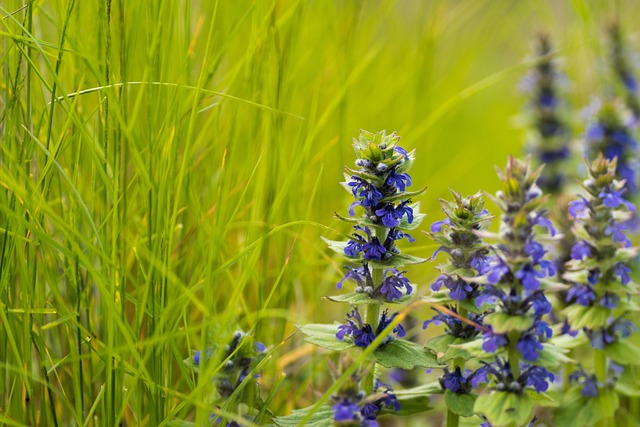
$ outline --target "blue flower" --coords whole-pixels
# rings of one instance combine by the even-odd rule
[[[357,308],[353,308],[351,312],[347,314],[347,323],[345,324],[339,325],[336,337],[339,341],[343,341],[346,335],[350,335],[352,338],[356,346],[366,348],[369,344],[375,340],[376,336],[373,332],[371,325],[367,324],[364,324],[360,314]]]
[[[352,181],[347,184],[351,187],[354,197],[359,197],[363,199],[360,202],[361,205],[367,207],[374,207],[378,205],[383,196],[379,189],[365,180],[356,176],[351,176]]]
[[[507,345],[508,344],[508,340],[506,336],[501,334],[495,334],[490,331],[486,331],[483,335],[483,340],[482,347],[484,351],[491,353],[495,353],[498,349]]]
[[[430,231],[435,233],[436,232],[441,232],[444,225],[451,225],[451,221],[448,217],[446,219],[434,222],[430,227]]]
[[[399,219],[396,214],[394,204],[386,204],[383,208],[376,210],[375,213],[384,225],[389,228],[398,226],[399,220],[402,216],[401,215]]]
[[[603,297],[599,302],[600,305],[606,308],[611,309],[617,307],[620,299],[616,294],[611,294],[613,293],[606,292]]]
[[[534,225],[540,226],[547,229],[552,237],[556,235],[556,230],[551,221],[545,217],[543,213],[539,212],[535,214],[531,220],[531,224]]]
[[[578,260],[582,260],[587,258],[591,256],[591,252],[592,248],[590,244],[585,241],[579,241],[572,247],[571,252],[571,259]]]
[[[536,263],[541,260],[544,256],[546,252],[544,249],[543,245],[533,239],[534,236],[532,235],[525,244],[524,249],[525,253],[529,255]]]
[[[598,194],[598,197],[602,200],[605,207],[614,209],[622,205],[626,206],[629,211],[635,211],[635,205],[622,197],[622,191],[615,191],[611,188],[607,188]]]
[[[379,334],[389,325],[390,325],[395,318],[399,314],[397,312],[390,316],[388,314],[388,309],[382,312],[377,329],[377,334]],[[392,331],[399,337],[403,337],[407,334],[401,324],[396,325]]]
[[[527,264],[515,273],[515,277],[518,278],[526,290],[533,291],[537,290],[540,285],[538,278],[541,272],[535,270],[531,264]]]
[[[613,242],[616,243],[622,243],[623,247],[627,248],[631,246],[631,241],[623,232],[628,229],[627,224],[623,223],[619,223],[613,220],[606,226],[604,233],[607,236],[612,236]]]
[[[568,212],[573,218],[578,219],[585,219],[589,218],[589,214],[590,204],[586,199],[582,198],[580,200],[576,200],[569,202],[568,207]]]
[[[478,271],[479,274],[483,275],[487,273],[490,269],[490,258],[479,252],[473,256],[470,262],[470,266]]]
[[[589,306],[595,299],[595,294],[591,287],[587,285],[574,284],[569,290],[566,297],[566,302],[570,302],[574,300],[579,304],[583,306]]]
[[[415,242],[415,240],[409,233],[405,233],[401,231],[401,230],[397,228],[392,228],[389,232],[388,236],[385,242],[385,247],[389,243],[395,241],[400,240],[406,237],[409,242],[411,243]]]
[[[584,397],[588,397],[592,398],[598,396],[597,379],[595,375],[588,375],[581,367],[575,371],[571,373],[568,377],[569,382],[575,384],[579,384],[582,386],[581,393]]]
[[[353,280],[357,282],[359,286],[363,286],[367,281],[370,276],[369,270],[367,266],[363,265],[362,267],[356,268],[349,268],[347,273],[336,285],[337,289],[342,289],[343,284],[347,280]]]
[[[543,348],[542,344],[538,340],[537,336],[530,333],[528,333],[521,336],[516,345],[516,349],[522,354],[524,359],[528,361],[535,361],[539,358],[539,353]]]
[[[454,279],[453,277],[445,275],[439,275],[436,280],[431,286],[432,290],[436,291],[440,290],[444,286],[450,290],[449,296],[454,300],[461,301],[465,300],[473,291],[473,287],[462,279]]]
[[[442,378],[441,382],[444,388],[452,391],[453,392],[457,392],[461,390],[465,386],[467,382],[462,373],[460,368],[456,367],[454,372],[449,372],[445,367],[445,373]]]
[[[589,124],[585,135],[588,140],[592,142],[596,142],[602,140],[605,135],[605,131],[604,127],[601,123],[596,122]]]
[[[360,226],[354,226],[354,229],[364,232],[367,237],[367,239],[356,233],[353,234],[355,240],[349,240],[344,250],[345,254],[350,257],[357,257],[359,252],[363,252],[365,260],[374,260],[381,261],[383,256],[386,252],[386,248],[380,244],[378,237],[373,237],[369,228]]]
[[[396,411],[400,410],[401,406],[391,386],[382,382],[376,378],[374,385],[374,391],[377,393],[382,393],[386,395],[375,403],[389,408],[393,408],[395,412]]]
[[[394,186],[400,191],[404,192],[407,187],[412,185],[412,181],[410,175],[406,173],[397,173],[393,169],[389,174],[386,182],[388,186]]]
[[[360,410],[358,405],[345,398],[341,401],[332,406],[334,413],[334,421],[341,422],[345,422],[357,420],[359,419]]]
[[[399,271],[395,269],[385,270],[385,274],[391,273],[391,275],[386,277],[383,281],[380,290],[381,293],[385,295],[388,301],[392,301],[401,298],[403,295],[399,288],[405,288],[407,296],[411,294],[413,290],[409,280]]]
[[[461,279],[459,279],[454,282],[452,288],[451,286],[449,295],[452,299],[458,301],[464,301],[473,290],[472,286],[468,283]]]
[[[526,378],[527,385],[533,386],[537,393],[541,393],[547,391],[549,385],[549,381],[553,381],[555,377],[552,372],[547,371],[544,367],[532,365],[527,370],[523,372],[522,376]]]
[[[375,211],[375,214],[380,218],[382,222],[385,226],[390,228],[395,227],[399,224],[399,222],[406,213],[407,217],[407,220],[409,224],[413,222],[413,209],[407,206],[406,207],[407,201],[404,201],[396,207],[392,204],[388,204],[382,208]]]
[[[347,323],[338,326],[336,337],[339,341],[343,341],[346,336],[350,336],[356,346],[364,348],[368,347],[383,330],[391,323],[398,313],[389,316],[386,310],[381,314],[378,326],[375,332],[370,324],[365,324],[356,306],[347,315]],[[399,324],[391,331],[399,337],[405,336],[406,332],[402,326]],[[380,344],[383,345],[393,340],[393,336],[390,335]]]
[[[351,180],[347,185],[352,188],[351,189],[353,196],[356,197],[358,196],[358,192],[361,188],[365,188],[365,190],[368,186],[368,182],[356,176],[351,176],[352,182]]]
[[[630,279],[629,274],[631,271],[631,269],[622,263],[617,263],[614,270],[614,274],[620,278],[621,284],[625,285],[629,283]]]
[[[498,257],[494,257],[489,268],[487,272],[487,281],[492,285],[497,283],[501,280],[502,276],[510,272],[510,269],[504,261]]]
[[[485,286],[483,290],[479,294],[476,298],[476,306],[479,308],[486,304],[492,304],[499,300],[503,302],[507,302],[508,298],[507,294],[501,289],[497,287],[493,286]]]
[[[409,159],[408,154],[408,152],[403,148],[399,146],[394,146],[394,151],[400,154],[404,157],[405,161]]]
[[[535,317],[542,316],[551,312],[552,308],[551,304],[546,297],[542,292],[539,291],[534,293],[529,297],[527,298],[529,302],[533,308]]]

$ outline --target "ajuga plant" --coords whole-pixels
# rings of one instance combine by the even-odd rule
[[[534,407],[550,403],[544,393],[555,376],[549,369],[555,369],[559,363],[567,360],[561,351],[547,341],[553,333],[544,318],[551,310],[551,306],[544,293],[549,289],[546,279],[554,275],[555,269],[552,263],[545,259],[545,250],[536,233],[545,230],[554,236],[554,227],[546,217],[543,207],[545,199],[536,184],[541,168],[531,170],[529,160],[525,163],[510,157],[504,172],[499,174],[503,186],[493,199],[502,212],[500,230],[483,276],[476,280],[484,285],[476,300],[476,305],[494,304],[494,311],[484,316],[483,323],[486,328],[480,340],[459,346],[480,356],[482,366],[474,373],[474,384],[488,383],[488,390],[475,400],[474,411],[484,417],[490,426],[524,426],[532,420]]]
[[[536,66],[524,77],[522,87],[531,95],[527,107],[531,123],[531,130],[527,143],[527,149],[537,164],[545,164],[544,173],[539,177],[538,185],[544,193],[555,194],[560,194],[567,179],[568,161],[570,154],[570,132],[562,113],[564,107],[559,91],[563,77],[554,61],[551,43],[547,34],[540,34],[536,40]]]
[[[422,194],[425,189],[409,193],[406,188],[413,184],[408,172],[415,159],[415,151],[409,152],[398,145],[400,138],[394,133],[388,135],[384,132],[373,133],[362,131],[358,139],[354,139],[353,145],[356,155],[355,168],[346,167],[344,187],[355,200],[348,207],[349,216],[335,215],[351,225],[353,233],[344,241],[324,240],[346,263],[344,277],[336,284],[339,290],[352,287],[352,291],[328,297],[331,301],[346,305],[344,324],[337,325],[312,324],[299,326],[307,341],[330,350],[342,352],[357,350],[362,352],[356,359],[357,366],[347,368],[333,386],[339,391],[332,396],[334,403],[331,407],[321,399],[312,407],[275,420],[278,425],[306,424],[311,420],[328,424],[347,426],[374,426],[378,411],[388,402],[375,396],[392,394],[391,388],[379,382],[379,367],[408,369],[438,366],[434,356],[424,347],[402,338],[406,332],[397,319],[399,309],[382,308],[386,304],[404,305],[414,294],[415,287],[406,276],[405,266],[427,260],[401,253],[398,244],[404,239],[414,242],[408,232],[419,225],[424,216],[419,211],[419,203],[412,203],[411,198]],[[404,393],[406,400],[398,393],[390,408],[395,413],[410,414],[428,409],[428,399],[416,393]],[[377,402],[375,411],[370,402]],[[415,404],[417,397],[422,404]],[[357,370],[360,374],[351,376]]]
[[[640,117],[640,105],[638,101],[638,82],[635,76],[635,71],[630,64],[629,57],[623,38],[622,32],[619,24],[613,23],[609,28],[610,50],[610,59],[613,71],[617,79],[620,83],[626,104],[636,118]]]
[[[640,349],[626,340],[637,329],[627,317],[639,308],[629,298],[637,289],[630,277],[629,261],[638,254],[627,235],[627,222],[636,206],[624,199],[625,181],[617,179],[616,170],[617,161],[607,159],[600,154],[588,167],[589,177],[581,184],[584,190],[581,196],[570,203],[569,212],[575,223],[572,231],[577,240],[568,263],[565,278],[571,284],[566,301],[571,304],[565,311],[570,327],[585,334],[589,341],[593,356],[590,371],[582,366],[571,374],[570,379],[575,386],[565,394],[556,418],[559,425],[610,425],[607,419],[613,416],[618,406],[618,398],[614,385],[623,365],[639,363]]]
[[[588,125],[585,137],[586,141],[587,158],[591,160],[595,159],[599,153],[603,153],[604,157],[610,160],[617,157],[617,170],[618,180],[626,180],[626,191],[623,198],[630,200],[638,194],[638,157],[637,152],[638,144],[634,136],[635,117],[620,100],[609,100],[596,106],[598,111],[595,116]]]
[[[434,293],[425,299],[429,302],[436,303],[441,307],[433,318],[424,322],[424,328],[431,324],[445,324],[445,333],[429,340],[425,345],[436,353],[439,362],[446,365],[443,376],[439,380],[444,392],[447,409],[447,427],[459,426],[459,416],[468,417],[473,416],[473,406],[476,396],[472,394],[475,374],[466,364],[471,357],[470,353],[455,346],[469,342],[482,335],[484,312],[474,304],[479,292],[479,284],[473,280],[486,272],[490,250],[478,234],[488,228],[492,218],[485,208],[481,193],[466,197],[452,191],[454,201],[439,200],[446,218],[432,224],[430,235],[440,246],[435,255],[439,252],[446,252],[448,260],[436,268],[441,272],[432,286]]]
[[[210,398],[211,404],[216,410],[211,413],[210,418],[217,425],[231,427],[243,425],[238,421],[245,419],[255,421],[265,408],[259,393],[259,386],[257,380],[259,376],[259,365],[265,355],[266,347],[261,343],[253,340],[251,336],[241,331],[235,331],[229,343],[222,347],[216,345],[203,350],[197,350],[189,359],[185,360],[185,364],[192,367],[199,374],[208,374],[215,373],[213,379],[214,389]],[[213,361],[217,363],[215,367]]]

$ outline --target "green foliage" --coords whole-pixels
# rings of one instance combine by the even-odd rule
[[[564,393],[559,407],[557,408],[553,418],[554,424],[559,427],[586,426],[591,426],[597,424],[600,420],[611,418],[615,413],[619,405],[619,398],[615,391],[608,388],[598,388],[598,397],[586,397],[582,395],[579,387],[573,387]]]
[[[376,362],[386,367],[396,367],[407,370],[410,370],[416,367],[434,368],[442,366],[436,360],[435,356],[420,345],[410,341],[402,339],[396,339],[375,350],[373,357]]]
[[[445,402],[449,411],[453,412],[455,414],[465,417],[469,417],[473,416],[474,412],[474,404],[478,396],[474,394],[458,393],[452,392],[451,390],[447,389],[444,394]]]
[[[355,346],[347,336],[343,341],[339,341],[336,337],[338,326],[337,324],[306,324],[304,325],[299,325],[298,328],[305,336],[305,341],[326,349],[334,351],[343,351]]]
[[[500,312],[496,312],[489,314],[485,317],[484,322],[485,323],[492,326],[493,331],[496,333],[503,334],[515,331],[523,332],[526,331],[533,326],[534,320],[531,316],[512,316],[506,313]]]
[[[537,402],[526,394],[518,394],[506,392],[493,391],[489,393],[480,395],[475,401],[474,412],[485,416],[493,427],[507,427],[512,425],[521,426],[528,424],[532,417],[534,407]]]
[[[401,406],[399,411],[394,411],[391,409],[384,407],[381,411],[382,414],[388,413],[397,416],[408,416],[432,410],[433,409],[430,405],[430,395],[443,393],[439,383],[435,382],[436,383],[427,384],[407,389],[396,390],[395,393],[397,399]]]
[[[403,304],[410,300],[415,293],[415,287],[413,287],[414,293],[409,295],[405,293],[401,298],[388,302],[383,294],[378,298],[373,298],[368,294],[364,292],[353,292],[330,296],[326,296],[325,298],[333,302],[348,303],[352,305],[369,304],[378,304],[380,305],[385,303],[390,304]]]
[[[458,358],[466,360],[470,359],[472,357],[470,353],[455,346],[457,346],[464,343],[464,340],[447,334],[443,334],[430,339],[425,344],[425,346],[434,352],[439,362],[444,363]]]
[[[315,411],[311,417],[305,421],[305,426],[314,427],[325,427],[332,425],[333,415],[333,411],[329,405],[323,405]],[[310,411],[311,407],[293,410],[291,415],[275,417],[273,420],[276,426],[283,427],[297,427]]]

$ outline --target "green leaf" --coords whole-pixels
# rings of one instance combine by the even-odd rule
[[[468,352],[462,349],[456,347],[452,347],[452,345],[457,345],[466,343],[463,339],[455,337],[451,335],[446,334],[437,336],[427,341],[425,346],[435,352],[439,362],[443,363],[456,358],[462,358],[465,360],[472,358],[472,355]]]
[[[599,305],[595,305],[591,307],[587,307],[577,304],[573,304],[563,310],[572,329],[576,330],[580,330],[584,328],[592,329],[596,329],[604,327],[607,325],[607,319],[613,315],[611,309],[606,308]]]
[[[448,389],[444,393],[445,400],[448,410],[458,415],[465,417],[471,417],[474,413],[474,404],[478,396],[474,394],[456,393]]]
[[[422,367],[431,368],[442,367],[437,362],[435,356],[425,348],[420,345],[407,340],[399,339],[395,339],[378,349],[373,353],[373,357],[376,362],[388,368],[398,367],[406,370],[410,370],[417,366]]]
[[[336,333],[338,328],[338,324],[305,324],[297,327],[305,336],[305,341],[326,349],[336,351],[342,351],[355,346],[346,336],[343,341],[339,341],[336,337]]]
[[[400,411],[395,411],[391,408],[383,407],[380,414],[392,414],[396,416],[408,416],[427,411],[433,409],[433,408],[429,406],[430,402],[429,396],[442,393],[440,383],[436,382],[408,389],[400,390],[396,390],[395,393],[397,399],[400,404]]]
[[[462,344],[451,344],[451,346],[455,348],[464,350],[468,352],[473,357],[481,359],[493,359],[495,356],[505,352],[506,351],[504,347],[498,349],[497,353],[489,353],[485,352],[482,348],[483,341],[481,337],[476,339]]]
[[[493,332],[500,334],[508,333],[512,331],[519,331],[523,332],[529,329],[533,326],[534,319],[529,316],[512,316],[503,312],[495,312],[488,315],[484,318],[484,323],[492,326]]]
[[[628,339],[622,339],[613,343],[605,345],[604,349],[604,353],[615,362],[622,365],[631,365],[640,366],[640,346]]]
[[[333,296],[326,296],[325,298],[331,301],[341,303],[348,303],[353,305],[368,304],[402,304],[409,300],[415,293],[417,286],[413,285],[413,294],[405,294],[399,299],[392,301],[388,301],[384,295],[380,295],[380,298],[374,298],[368,294],[363,292],[359,293],[355,292]]]
[[[391,267],[395,268],[405,266],[405,265],[425,263],[428,259],[413,256],[407,254],[401,253],[399,254],[394,254],[388,259],[381,261],[377,261],[373,260],[367,261],[372,265],[382,267]]]
[[[318,409],[305,424],[305,426],[312,427],[325,427],[333,425],[333,419],[334,413],[330,406],[326,405],[322,405]],[[306,408],[292,411],[291,415],[286,416],[276,417],[273,420],[276,425],[280,427],[297,427],[310,410],[311,406]]]
[[[511,425],[522,426],[527,425],[533,416],[534,400],[525,394],[519,395],[507,392],[492,391],[491,393],[485,394],[478,397],[475,402],[474,408],[474,412],[484,415],[493,427],[506,427]]]
[[[555,412],[553,419],[555,425],[559,427],[590,426],[596,424],[599,420],[613,417],[619,405],[619,399],[616,392],[607,388],[598,388],[598,397],[584,397],[581,392],[581,387],[573,387],[564,393],[559,407]]]
[[[400,192],[393,195],[384,198],[379,202],[384,203],[391,202],[399,200],[406,200],[411,198],[417,196],[421,195],[426,192],[427,188],[428,187],[425,187],[421,189],[416,191],[408,192]]]
[[[551,398],[548,394],[544,393],[538,393],[534,390],[527,388],[525,391],[526,395],[535,401],[535,406],[550,407],[555,407],[559,406],[559,402],[558,402]]]
[[[550,343],[542,343],[543,349],[539,353],[538,358],[535,362],[535,364],[539,365],[551,370],[554,370],[563,364],[571,363],[575,363],[575,361],[565,355],[570,351],[564,348],[559,347]]]

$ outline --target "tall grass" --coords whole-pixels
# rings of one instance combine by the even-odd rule
[[[296,322],[342,317],[321,296],[331,291],[341,266],[329,256],[317,236],[347,231],[330,217],[347,199],[336,184],[358,129],[399,131],[407,148],[418,148],[419,162],[413,180],[431,186],[422,208],[434,214],[448,186],[464,192],[496,188],[492,165],[502,164],[507,153],[520,153],[523,134],[511,124],[523,101],[513,88],[525,69],[530,37],[538,30],[549,30],[563,49],[576,107],[584,105],[603,80],[589,68],[600,56],[602,27],[616,15],[630,28],[638,11],[634,2],[543,2],[303,1],[299,0],[249,1],[6,0],[0,6],[2,42],[0,184],[0,422],[9,425],[168,425],[178,419],[206,423],[211,412],[212,377],[221,366],[213,363],[197,375],[183,362],[194,350],[228,341],[235,329],[249,330],[272,349],[264,364],[261,388],[272,412],[281,414],[314,401],[327,386],[326,363],[294,334]],[[424,286],[434,274],[430,265],[414,269]],[[425,238],[414,251],[427,256],[433,249]],[[233,413],[233,402],[220,410]]]

